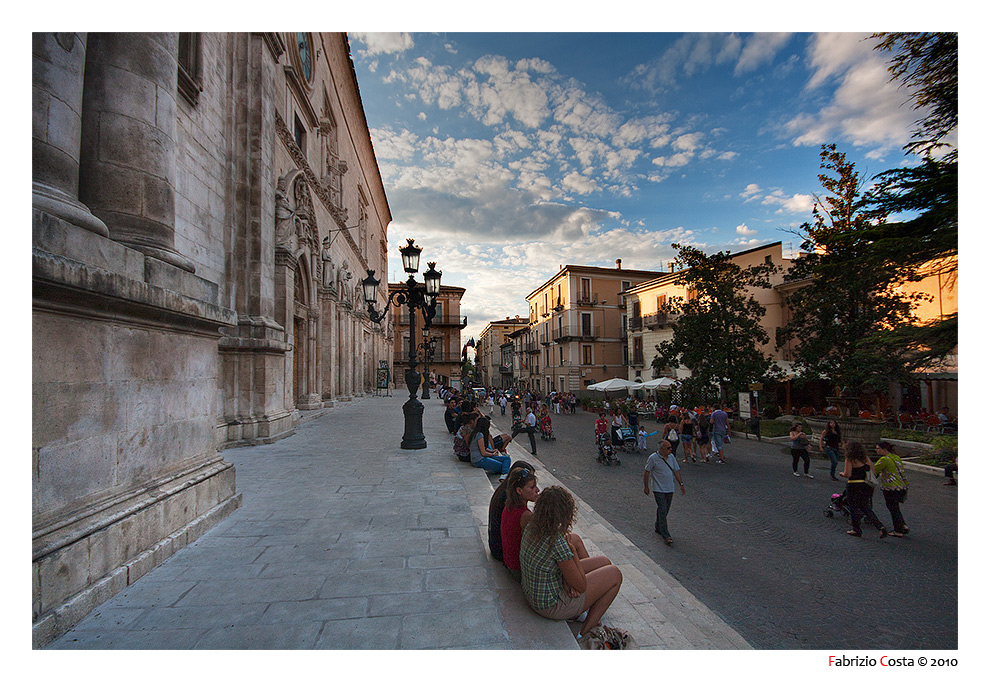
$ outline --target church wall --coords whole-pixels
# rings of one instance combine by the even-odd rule
[[[368,267],[387,272],[381,249],[390,215],[342,34],[312,34],[318,50],[308,114],[287,81],[293,34],[225,33],[199,35],[201,90],[189,102],[176,73],[179,34],[79,34],[34,34],[33,315],[32,365],[33,625],[36,647],[65,631],[95,607],[196,538],[240,504],[233,467],[219,455],[225,447],[269,442],[293,433],[300,409],[316,409],[372,390],[376,361],[387,352],[382,330],[366,317],[359,283]],[[337,121],[339,158],[344,162],[342,211],[329,200],[325,186],[324,109]],[[288,222],[278,202],[279,179],[302,182],[296,199],[307,205]],[[306,122],[305,154],[294,145],[292,126],[297,110]],[[131,136],[107,142],[101,127],[107,121]],[[337,229],[358,225],[365,203],[363,239]],[[322,255],[323,239],[334,237],[329,262]],[[306,395],[294,394],[295,375]],[[148,111],[150,92],[159,104]]]

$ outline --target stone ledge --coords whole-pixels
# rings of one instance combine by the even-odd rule
[[[194,541],[240,506],[242,497],[240,493],[225,500],[180,529],[174,532],[130,561],[122,565],[100,580],[91,584],[60,606],[34,623],[32,628],[33,648],[38,650],[78,623],[94,609],[127,587],[181,549]]]

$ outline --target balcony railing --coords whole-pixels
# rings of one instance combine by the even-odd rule
[[[655,329],[667,325],[670,321],[671,316],[666,313],[655,313],[643,317],[643,324],[648,328]]]
[[[628,319],[628,330],[634,331],[642,329],[643,323],[643,318],[639,316],[633,316]]]
[[[584,292],[578,294],[577,300],[576,302],[578,305],[593,306],[598,304],[598,295]]]
[[[594,339],[598,337],[600,328],[596,326],[575,325],[552,329],[552,341],[557,342],[566,341],[572,339]]]

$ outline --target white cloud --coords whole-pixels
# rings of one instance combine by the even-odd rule
[[[753,33],[743,38],[736,34],[714,33],[691,33],[681,37],[660,56],[636,66],[623,80],[634,87],[649,90],[663,90],[677,87],[679,77],[690,78],[707,71],[715,66],[735,62],[734,75],[739,76],[771,62],[792,36],[788,33]]]
[[[576,172],[570,172],[562,179],[562,184],[564,188],[582,195],[590,194],[598,189],[597,183],[586,175],[580,174]]]
[[[882,150],[900,147],[908,141],[912,124],[920,114],[904,104],[905,94],[890,78],[885,57],[872,49],[874,41],[864,39],[867,34],[827,33],[814,35],[809,42],[807,59],[812,72],[806,87],[810,93],[836,81],[835,89],[828,103],[812,112],[800,112],[785,124],[784,129],[795,146],[814,145],[840,140],[859,146],[880,146],[881,150],[870,151],[872,156],[882,156]]]
[[[360,52],[365,56],[379,54],[388,54],[400,52],[410,49],[415,45],[410,33],[383,33],[361,32],[350,32],[349,36],[364,43],[367,49]]]
[[[757,197],[762,191],[757,183],[750,183],[740,195],[742,197],[746,200],[746,202],[750,201]]]
[[[788,33],[754,33],[746,39],[745,45],[742,49],[734,71],[735,76],[754,70],[763,65],[771,62],[779,51],[783,48],[790,39],[792,34]]]
[[[738,234],[748,237],[757,234],[757,231],[750,228],[744,223],[739,225],[735,229]]]

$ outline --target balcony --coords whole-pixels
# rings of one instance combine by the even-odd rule
[[[583,293],[579,293],[576,303],[580,306],[594,306],[598,304],[598,295],[585,292],[581,292]]]
[[[552,309],[555,312],[559,312],[563,310],[564,306],[561,299],[559,298],[558,298]]]
[[[502,375],[511,375],[513,371],[511,366],[508,367],[504,366],[500,366],[499,369],[499,373]]]
[[[640,316],[634,316],[629,318],[628,323],[628,329],[631,331],[637,331],[642,329],[643,323],[643,318]]]
[[[556,328],[551,330],[552,338],[552,342],[563,342],[571,340],[593,340],[599,337],[599,326],[573,325],[575,326],[565,326],[561,328]]]
[[[667,325],[670,321],[671,316],[666,313],[657,313],[645,316],[643,316],[642,321],[644,326],[650,329],[655,329]]]

